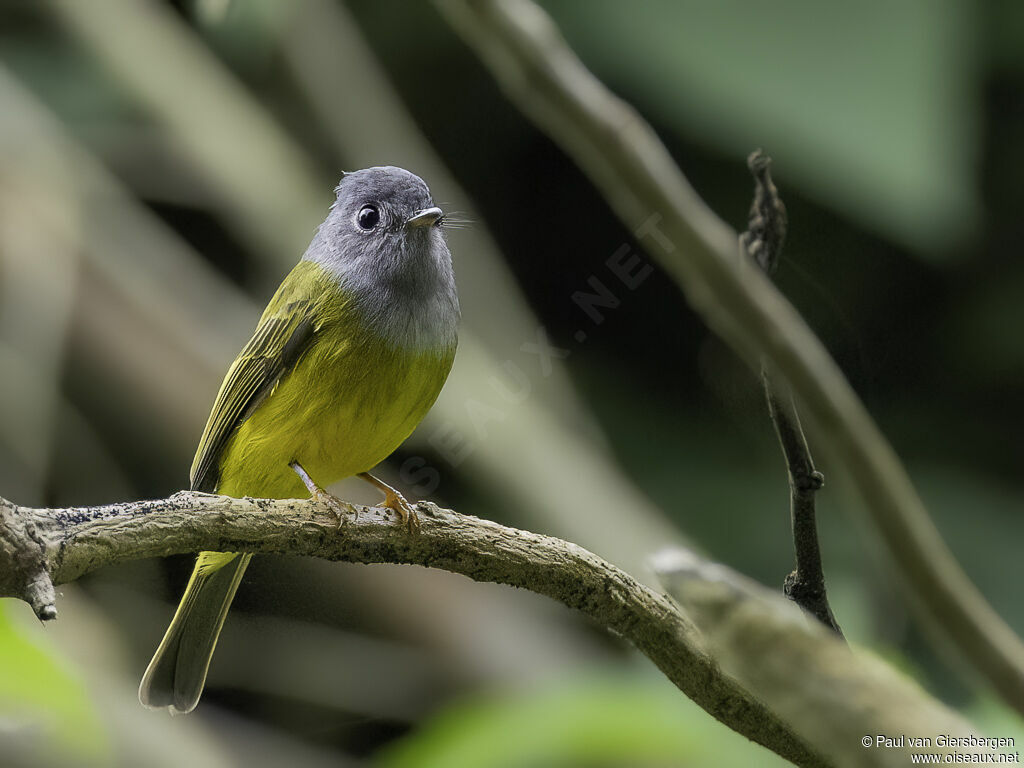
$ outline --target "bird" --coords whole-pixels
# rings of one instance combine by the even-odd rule
[[[359,476],[383,492],[385,503],[414,534],[417,524],[415,512],[402,494],[369,472],[402,444],[432,407],[447,378],[455,358],[460,310],[451,256],[445,237],[445,216],[422,179],[401,167],[385,166],[344,173],[335,190],[336,198],[304,254],[274,293],[251,337],[227,371],[199,443],[190,472],[191,490],[237,497],[298,498],[308,496],[327,502],[341,515],[344,507],[323,489],[347,476]],[[247,553],[201,552],[175,614],[141,681],[138,698],[144,706],[177,714],[192,711],[199,702],[220,631],[251,556]]]

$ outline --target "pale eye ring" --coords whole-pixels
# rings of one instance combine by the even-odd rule
[[[362,207],[357,214],[356,219],[357,224],[363,231],[369,231],[375,228],[380,220],[380,214],[378,209],[375,205],[367,204]]]

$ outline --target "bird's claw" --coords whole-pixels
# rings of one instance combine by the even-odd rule
[[[357,517],[358,513],[354,508],[346,504],[331,494],[321,489],[317,488],[312,494],[314,500],[326,505],[337,517],[338,525],[338,530],[342,530],[347,523],[347,519],[346,515],[350,513]]]
[[[411,504],[398,492],[393,490],[386,492],[383,506],[394,511],[398,516],[400,521],[406,525],[410,533],[417,533],[420,529],[420,524],[418,516]]]

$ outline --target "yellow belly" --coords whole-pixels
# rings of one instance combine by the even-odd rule
[[[451,366],[455,349],[423,352],[389,348],[384,342],[348,327],[321,335],[237,431],[226,447],[220,463],[219,492],[227,495],[273,498],[303,498],[309,494],[288,463],[298,461],[318,485],[325,487],[341,479],[368,470],[386,458],[411,434],[438,396]]]

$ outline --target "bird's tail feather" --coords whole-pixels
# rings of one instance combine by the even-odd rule
[[[198,556],[193,573],[174,617],[143,677],[139,690],[139,701],[148,708],[170,708],[172,713],[186,713],[195,708],[203,689],[213,652],[233,598],[252,554],[204,552]]]

